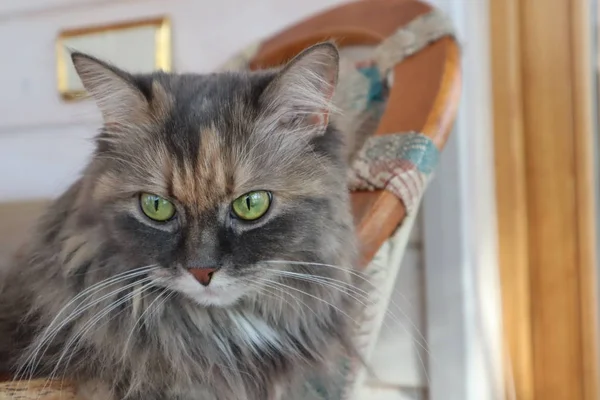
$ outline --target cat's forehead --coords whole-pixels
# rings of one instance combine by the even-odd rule
[[[159,194],[171,196],[191,209],[200,212],[214,207],[252,190],[269,190],[291,196],[315,192],[318,181],[312,152],[305,154],[306,142],[266,136],[258,120],[261,111],[258,99],[268,81],[263,74],[251,79],[244,75],[232,75],[222,74],[206,76],[160,74],[145,83],[151,91],[151,108],[154,114],[145,140],[129,142],[132,147],[128,151],[136,165],[129,174],[121,175],[134,187],[138,181],[143,183],[142,191],[154,191]],[[135,172],[142,171],[142,177]]]
[[[226,113],[234,106],[249,108],[256,108],[258,99],[263,90],[273,78],[274,73],[262,73],[258,74],[238,73],[217,73],[205,75],[189,74],[171,74],[159,73],[152,76],[152,80],[163,88],[173,100],[173,112],[188,113],[203,119],[218,118],[219,114]]]
[[[159,135],[163,137],[160,141],[166,148],[164,152],[170,156],[170,174],[166,178],[174,196],[181,201],[201,209],[208,208],[215,203],[235,194],[238,189],[240,180],[245,180],[244,171],[249,171],[260,162],[259,158],[251,157],[253,122],[258,112],[253,96],[260,95],[253,91],[255,82],[243,75],[216,74],[207,76],[188,75],[172,76],[164,76],[158,81],[170,99],[170,110],[163,120],[162,126],[158,127]]]
[[[186,205],[199,211],[209,209],[232,195],[235,189],[235,161],[228,156],[215,129],[205,128],[199,132],[200,140],[198,146],[190,146],[192,151],[175,161],[170,175],[165,177],[169,182],[170,190],[173,196]]]
[[[153,96],[151,103],[159,103],[162,107],[153,107],[161,110],[156,121],[156,132],[168,146],[170,152],[181,160],[186,161],[209,155],[214,156],[214,152],[228,148],[239,147],[239,144],[251,139],[255,122],[260,112],[260,105],[258,99],[266,83],[259,77],[242,74],[182,75],[171,75],[161,74],[154,77],[152,86]]]
[[[314,161],[307,157],[289,158],[283,150],[271,151],[254,137],[250,136],[244,139],[241,134],[238,138],[233,131],[222,131],[214,127],[201,127],[197,133],[197,140],[187,141],[187,148],[173,141],[166,147],[164,152],[168,156],[162,160],[164,164],[157,167],[163,172],[161,186],[168,188],[168,195],[172,196],[194,213],[199,214],[228,203],[242,194],[255,190],[266,190],[277,193],[284,198],[311,195],[320,192],[320,180],[313,174],[315,170]]]

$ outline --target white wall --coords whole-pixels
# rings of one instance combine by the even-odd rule
[[[430,395],[432,399],[455,400],[506,400],[502,378],[502,320],[499,288],[495,192],[489,38],[489,0],[435,0],[436,4],[448,13],[454,22],[461,46],[463,80],[461,103],[455,128],[438,165],[435,178],[426,192],[423,207],[423,237],[424,249],[427,332],[430,348]]]
[[[0,79],[0,164],[4,172],[0,177],[0,200],[53,196],[63,190],[77,175],[91,149],[90,137],[94,135],[99,125],[99,116],[91,102],[67,103],[61,100],[56,89],[55,51],[54,46],[56,35],[63,29],[159,15],[170,15],[173,27],[173,64],[177,71],[207,72],[213,69],[246,44],[270,34],[312,13],[340,2],[340,0],[262,1],[224,0],[207,2],[194,0],[147,0],[143,1],[87,0],[2,0],[0,4],[0,52],[3,56]]]

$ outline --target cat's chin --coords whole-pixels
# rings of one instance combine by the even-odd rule
[[[237,293],[236,291],[219,288],[215,289],[208,287],[198,292],[192,293],[184,293],[194,301],[200,305],[204,306],[227,307],[233,306],[243,297],[243,293]]]
[[[216,276],[209,286],[203,286],[190,274],[186,272],[171,277],[169,273],[159,273],[154,276],[157,280],[156,283],[169,289],[180,293],[201,306],[224,307],[229,307],[234,305],[242,299],[247,293],[247,289],[242,288],[235,284],[234,278],[223,276]]]
[[[235,285],[221,285],[215,282],[211,283],[208,287],[202,286],[195,279],[185,276],[176,279],[173,283],[176,290],[182,293],[199,305],[205,306],[226,307],[233,306],[244,296],[245,292],[235,287]]]

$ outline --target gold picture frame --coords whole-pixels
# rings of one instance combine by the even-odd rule
[[[70,53],[73,50],[81,51],[113,63],[129,71],[142,73],[157,70],[171,71],[171,23],[168,17],[159,17],[65,30],[60,32],[56,41],[56,67],[58,92],[63,100],[71,101],[86,98],[87,94],[80,81],[71,62]]]

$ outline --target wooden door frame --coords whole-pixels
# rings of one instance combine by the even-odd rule
[[[538,399],[543,400],[595,400],[599,398],[598,379],[596,268],[596,224],[594,166],[594,91],[589,0],[546,0],[543,6],[532,1],[512,0],[490,0],[491,41],[497,206],[500,268],[502,287],[506,376],[508,393],[514,392],[518,400]]]

